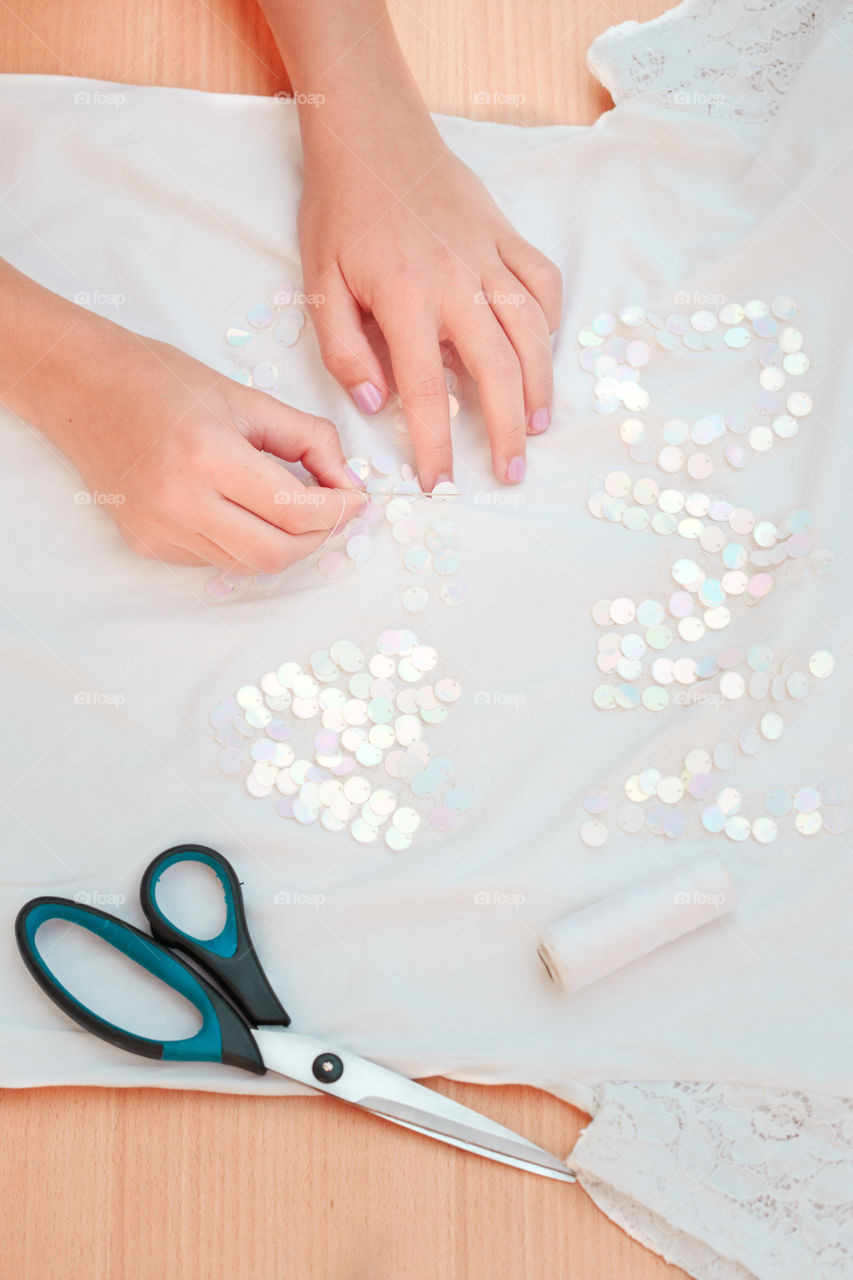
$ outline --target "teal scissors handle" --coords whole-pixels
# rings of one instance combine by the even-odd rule
[[[21,955],[31,975],[51,1000],[83,1028],[118,1047],[149,1058],[182,1061],[219,1062],[262,1075],[266,1070],[248,1024],[223,996],[197,972],[163,946],[134,927],[97,908],[58,897],[39,897],[22,906],[16,919],[16,938]],[[95,1013],[67,989],[54,974],[38,945],[36,934],[41,926],[51,920],[61,920],[87,929],[188,999],[201,1014],[202,1026],[194,1036],[176,1040],[154,1040],[126,1030]]]
[[[289,1026],[290,1019],[271,986],[259,962],[249,933],[240,883],[234,869],[225,857],[214,849],[199,844],[184,844],[170,848],[153,860],[143,875],[140,888],[140,902],[154,937],[164,945],[181,950],[214,977],[240,1009],[251,1026]],[[201,939],[182,930],[163,912],[157,901],[157,890],[162,874],[180,863],[196,863],[210,868],[218,878],[225,899],[226,917],[220,933],[213,938]]]
[[[141,905],[150,925],[153,938],[102,910],[59,897],[41,897],[28,902],[17,915],[16,938],[25,965],[46,994],[79,1025],[117,1046],[147,1057],[176,1060],[221,1062],[261,1074],[266,1070],[250,1028],[261,1026],[288,1026],[290,1019],[274,993],[259,962],[249,934],[239,880],[226,857],[203,845],[188,844],[173,847],[154,859],[144,873],[140,888]],[[202,1015],[202,1028],[193,1036],[178,1040],[157,1041],[135,1034],[99,1016],[74,995],[55,976],[37,942],[38,929],[49,920],[61,920],[84,927],[188,999]],[[223,891],[226,909],[225,923],[218,936],[202,939],[188,933],[173,922],[157,903],[157,889],[162,874],[179,863],[198,863],[213,869]],[[195,968],[173,953],[178,948],[218,983],[228,999]]]

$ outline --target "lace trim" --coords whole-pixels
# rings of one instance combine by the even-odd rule
[[[772,120],[805,59],[824,32],[834,23],[853,22],[853,4],[841,0],[742,0],[738,5],[712,0],[684,0],[679,6],[646,23],[626,22],[607,30],[591,44],[587,54],[587,65],[617,102],[636,96],[697,115],[737,121],[745,125],[766,125]]]
[[[583,1186],[600,1208],[635,1238],[699,1280],[836,1280],[853,1276],[853,1100],[761,1087],[712,1083],[612,1082],[596,1089],[593,1123],[583,1132],[569,1160]]]

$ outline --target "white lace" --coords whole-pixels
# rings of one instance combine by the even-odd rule
[[[616,102],[637,96],[695,114],[734,121],[751,126],[770,123],[806,57],[822,34],[834,23],[853,23],[853,5],[842,0],[743,0],[731,5],[717,0],[686,0],[678,7],[647,23],[627,22],[606,31],[589,47],[587,64]]]
[[[701,1280],[836,1280],[853,1275],[853,1100],[759,1087],[711,1083],[612,1082],[595,1090],[594,1121],[582,1134],[568,1162],[579,1172],[581,1183],[602,1210],[638,1240]]]

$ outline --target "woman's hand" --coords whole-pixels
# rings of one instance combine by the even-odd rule
[[[0,305],[0,335],[7,313],[19,336],[13,369],[26,371],[0,388],[0,396],[13,410],[39,427],[70,459],[133,549],[144,556],[188,564],[210,564],[243,572],[278,573],[319,546],[335,525],[359,511],[364,501],[347,470],[335,428],[330,422],[292,409],[264,393],[242,386],[168,345],[147,339],[75,307],[0,263],[0,280],[6,301]],[[319,486],[305,485],[267,453],[301,464],[319,480]],[[3,356],[0,374],[8,374]]]
[[[448,403],[438,343],[451,342],[478,384],[497,478],[514,484],[524,477],[527,435],[545,431],[551,414],[552,366],[549,336],[559,325],[563,287],[557,267],[513,230],[478,179],[443,144],[404,60],[384,0],[260,0],[296,92],[303,144],[304,188],[299,224],[306,293],[324,297],[312,310],[325,365],[365,413],[376,412],[384,404],[388,390],[380,363],[365,334],[363,319],[372,313],[386,342],[414,444],[423,489],[452,473]]]
[[[525,473],[526,435],[543,432],[549,424],[552,394],[552,360],[549,336],[558,326],[563,301],[559,269],[513,230],[477,177],[443,145],[427,113],[390,113],[362,123],[356,139],[338,136],[333,123],[324,122],[320,106],[316,123],[304,126],[305,180],[299,223],[306,293],[321,299],[311,308],[325,366],[365,413],[377,412],[389,393],[380,363],[364,331],[363,315],[372,314],[384,335],[415,450],[423,489],[452,474],[450,419],[439,342],[451,342],[476,382],[489,435],[494,473],[501,482],[519,482]]]

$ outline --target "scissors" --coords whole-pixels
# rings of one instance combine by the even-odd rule
[[[249,934],[240,883],[233,868],[223,855],[203,845],[185,844],[168,849],[153,860],[142,877],[139,897],[153,937],[101,909],[60,897],[37,897],[21,907],[16,920],[16,938],[24,963],[48,997],[82,1027],[115,1046],[146,1057],[169,1061],[218,1062],[261,1075],[269,1070],[365,1110],[377,1116],[450,1145],[552,1179],[573,1183],[576,1177],[562,1161],[517,1134],[482,1115],[391,1070],[320,1040],[288,1029],[291,1021],[264,973]],[[68,991],[51,970],[37,943],[38,928],[52,919],[82,926],[189,1000],[201,1015],[202,1027],[191,1037],[161,1041],[138,1035],[99,1016]],[[225,897],[226,919],[218,935],[203,940],[181,930],[157,904],[157,885],[165,871],[181,863],[201,863],[215,872]],[[193,965],[175,955],[175,949],[192,959]]]

